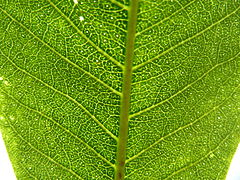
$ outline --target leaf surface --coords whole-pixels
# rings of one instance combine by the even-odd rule
[[[196,0],[169,1],[137,0],[128,1],[124,0],[95,1],[49,0],[10,0],[0,2],[0,125],[16,175],[18,179],[114,179],[159,179],[224,179],[232,157],[240,140],[239,90],[240,86],[240,2],[227,0],[220,1]]]

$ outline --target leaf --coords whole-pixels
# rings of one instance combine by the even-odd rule
[[[129,1],[121,0],[98,1],[56,0],[11,0],[0,2],[0,80],[1,84],[0,97],[0,125],[17,179],[114,179],[154,179],[224,179],[232,157],[240,140],[239,98],[240,74],[239,62],[240,48],[240,23],[239,19],[240,9],[240,1],[220,0],[196,0],[170,1],[136,0]]]

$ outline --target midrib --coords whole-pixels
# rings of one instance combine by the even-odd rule
[[[117,158],[115,166],[115,180],[123,180],[124,178],[125,171],[126,151],[127,146],[128,130],[129,111],[130,107],[131,84],[132,78],[132,72],[133,70],[132,65],[134,54],[134,46],[136,30],[137,17],[138,5],[138,0],[132,0],[128,12],[128,26],[126,44],[126,51],[125,62],[123,70],[123,83],[121,100],[120,111],[120,123],[118,140],[117,149]]]

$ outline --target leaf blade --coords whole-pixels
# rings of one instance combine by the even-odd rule
[[[120,106],[125,107],[126,103],[121,102],[124,92],[124,75],[126,55],[130,48],[124,45],[128,38],[127,23],[131,24],[127,12],[131,10],[131,2],[110,0],[93,2],[85,1],[80,2],[47,0],[45,1],[9,1],[0,3],[0,52],[0,86],[1,118],[0,127],[3,132],[14,168],[18,178],[69,179],[113,179],[116,172],[117,153]],[[129,120],[129,131],[127,147],[123,149],[127,154],[125,179],[224,179],[231,158],[239,141],[240,124],[239,119],[239,22],[239,2],[233,1],[161,1],[157,2],[144,0],[139,2],[137,30],[135,43],[130,43],[136,48],[129,51],[133,53],[133,77],[129,87],[132,91],[129,95],[131,108],[127,107]]]

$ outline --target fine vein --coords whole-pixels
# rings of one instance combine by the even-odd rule
[[[47,119],[53,123],[65,132],[67,133],[75,139],[82,143],[83,144],[89,149],[93,152],[94,152],[95,155],[108,164],[113,167],[114,165],[109,161],[101,155],[93,148],[89,145],[76,135],[66,128],[57,122],[57,121],[41,112],[26,105],[22,103],[14,97],[11,95],[7,93],[3,90],[0,90],[0,92],[4,93],[6,96],[10,98],[20,106],[28,110],[38,114],[43,117]]]
[[[133,69],[134,71],[156,60],[169,52],[170,52],[180,46],[197,37],[201,35],[212,28],[213,27],[215,26],[229,17],[236,13],[240,8],[240,6],[237,8],[229,14],[224,17],[221,19],[217,21],[201,31],[190,37],[182,41],[175,45],[164,51],[158,55],[144,62],[133,67]]]
[[[20,135],[20,134],[9,121],[8,123],[13,131],[15,132],[17,136],[19,136],[21,140],[27,144],[34,150],[40,154],[51,162],[55,164],[65,170],[69,172],[75,176],[78,178],[76,179],[80,179],[83,180],[83,178],[81,177],[75,172],[71,169],[68,168],[61,164],[57,162],[53,159],[41,151],[35,147],[24,138]]]
[[[67,94],[66,94],[50,85],[40,79],[29,73],[25,70],[17,66],[15,63],[2,53],[13,66],[20,71],[41,83],[50,89],[67,98],[73,102],[78,106],[91,118],[108,134],[114,139],[117,141],[117,137],[104,126],[96,117],[81,104],[76,100],[72,97]]]
[[[126,160],[126,163],[128,163],[133,160],[140,156],[140,155],[144,153],[158,144],[168,137],[173,135],[182,130],[194,125],[195,124],[208,115],[214,111],[218,110],[221,106],[223,106],[226,101],[230,99],[236,91],[237,90],[239,89],[240,85],[239,83],[234,90],[228,97],[229,98],[224,99],[220,104],[215,106],[208,111],[192,122],[180,127],[172,132],[162,137],[156,141],[148,147],[145,149],[144,149],[137,154]]]
[[[233,130],[235,130],[235,128],[232,128],[232,131],[228,134],[227,134],[225,138],[221,140],[215,148],[211,150],[205,155],[196,161],[187,166],[184,167],[172,173],[172,174],[162,180],[167,180],[172,179],[172,177],[181,172],[185,170],[189,169],[194,166],[208,157],[212,154],[213,154],[218,150],[220,146],[224,144],[224,142],[226,142],[230,137],[233,133]]]
[[[161,24],[165,21],[169,19],[173,16],[184,10],[189,6],[195,2],[197,0],[194,0],[192,1],[179,9],[170,15],[166,17],[160,21],[152,25],[137,33],[136,32],[136,36],[138,36],[151,29],[156,26],[160,25]]]
[[[82,36],[87,42],[99,52],[109,59],[111,61],[121,68],[123,68],[123,65],[104,51],[92,41],[81,31],[80,30],[64,13],[50,0],[47,0],[51,5],[54,8],[59,12],[57,13],[60,13],[62,17],[66,19],[69,24]]]
[[[117,95],[121,96],[121,93],[110,86],[95,76],[93,75],[89,72],[83,69],[76,64],[71,61],[66,57],[61,54],[52,47],[37,36],[25,26],[16,19],[13,17],[7,12],[1,8],[0,9],[0,10],[10,18],[16,23],[24,29],[30,34],[37,40],[43,44],[43,45],[49,49],[54,53],[60,57],[66,62],[70,64],[74,67],[76,68],[98,82],[111,91]]]
[[[121,99],[120,112],[120,118],[119,137],[117,147],[117,158],[115,170],[115,180],[123,180],[124,178],[125,171],[126,151],[128,132],[129,111],[130,107],[131,82],[132,80],[132,63],[134,55],[134,46],[136,30],[137,17],[138,5],[138,0],[132,0],[128,13],[128,27],[126,43],[126,52],[125,65],[123,71],[123,90]]]
[[[218,67],[232,61],[240,55],[240,53],[238,53],[231,58],[227,60],[217,64],[204,73],[198,78],[194,81],[189,84],[180,90],[179,91],[168,98],[158,103],[144,109],[140,111],[130,115],[130,118],[132,118],[148,111],[150,111],[150,110],[155,108],[169,101],[178,95],[182,93],[186,90],[191,87],[196,83],[198,82]]]

